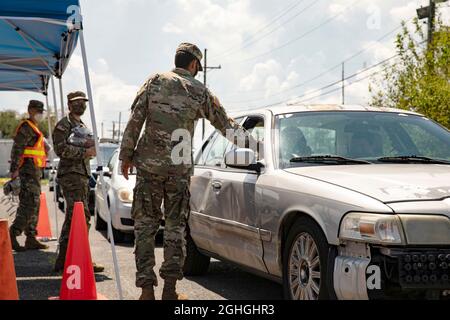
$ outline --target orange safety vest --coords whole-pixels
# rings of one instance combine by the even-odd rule
[[[20,161],[20,167],[22,167],[25,159],[29,158],[33,159],[35,165],[39,168],[45,168],[46,166],[47,156],[45,148],[45,141],[43,133],[39,129],[32,121],[28,120],[24,120],[18,127],[16,131],[16,135],[23,124],[27,123],[33,130],[38,136],[38,139],[36,143],[33,147],[26,147]]]

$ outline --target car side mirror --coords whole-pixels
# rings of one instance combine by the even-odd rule
[[[238,148],[228,152],[225,156],[225,163],[227,167],[242,169],[253,170],[258,171],[259,166],[260,167],[256,161],[256,156],[254,151],[250,149],[244,148]]]
[[[112,173],[109,168],[110,167],[103,167],[103,176],[105,177],[112,178]]]

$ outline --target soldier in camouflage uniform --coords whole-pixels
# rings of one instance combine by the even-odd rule
[[[44,106],[41,101],[31,100],[28,107],[29,119],[20,123],[17,129],[11,153],[11,160],[10,171],[12,179],[20,178],[20,191],[19,198],[20,202],[15,219],[10,229],[12,248],[16,251],[47,249],[47,246],[39,242],[36,238],[41,189],[40,180],[42,176],[42,170],[45,166],[46,159],[45,140],[37,125],[43,118]],[[25,247],[20,246],[16,238],[24,231],[27,238],[26,237]]]
[[[137,166],[137,178],[131,215],[134,220],[136,242],[135,253],[137,270],[136,279],[136,286],[142,288],[141,300],[154,300],[154,286],[157,286],[157,277],[153,270],[155,263],[154,248],[156,234],[160,225],[162,200],[164,199],[165,228],[164,233],[164,261],[160,270],[160,276],[165,280],[162,299],[182,299],[182,295],[175,293],[176,281],[183,278],[182,270],[186,254],[185,243],[185,229],[190,210],[189,205],[190,198],[189,189],[190,176],[193,174],[191,145],[189,151],[190,163],[174,164],[171,155],[174,147],[180,141],[172,141],[172,134],[179,129],[185,130],[189,138],[193,136],[195,121],[201,118],[206,118],[225,135],[227,130],[240,128],[232,119],[228,118],[224,109],[219,102],[203,84],[195,79],[197,72],[202,70],[201,62],[202,53],[195,45],[184,43],[178,47],[175,59],[176,68],[169,72],[154,75],[143,85],[132,106],[132,113],[124,134],[121,146],[120,158],[124,176],[128,179],[128,172],[133,166]],[[140,139],[139,138],[145,122],[145,130]]]
[[[86,109],[86,103],[88,100],[83,92],[73,92],[68,95],[68,101],[69,115],[65,117],[57,123],[53,135],[54,149],[60,160],[57,172],[57,178],[63,194],[66,204],[66,209],[65,220],[61,232],[59,242],[59,253],[54,268],[55,272],[61,272],[64,267],[74,206],[75,202],[82,202],[84,205],[84,210],[87,226],[90,227],[90,213],[88,207],[89,177],[90,175],[90,159],[96,155],[94,139],[87,139],[82,146],[69,143],[69,138],[75,127],[86,127],[81,118]],[[94,263],[94,272],[102,272],[105,268]]]

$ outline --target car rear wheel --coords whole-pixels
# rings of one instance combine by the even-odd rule
[[[107,223],[100,217],[97,209],[96,208],[94,217],[95,221],[95,229],[98,231],[102,231],[107,230]]]
[[[302,218],[296,222],[289,232],[284,250],[283,261],[283,279],[284,295],[286,299],[293,300],[321,300],[330,298],[328,288],[329,279],[328,268],[328,256],[329,246],[327,241],[320,228],[311,220]]]
[[[189,276],[198,276],[206,274],[208,270],[210,262],[210,257],[203,254],[199,251],[193,240],[189,234],[188,234],[186,238],[186,257],[184,266],[183,271],[184,275]]]

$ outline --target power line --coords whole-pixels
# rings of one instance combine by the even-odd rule
[[[371,66],[361,70],[351,75],[346,77],[342,80],[339,80],[329,84],[323,87],[307,93],[305,93],[299,96],[293,98],[287,99],[280,101],[267,105],[261,107],[259,108],[264,108],[274,106],[280,104],[285,103],[294,99],[297,99],[302,98],[315,93],[320,92],[324,90],[332,87],[339,84],[344,80],[345,81],[349,80],[367,71],[377,67],[399,56],[399,54],[397,54],[389,58],[383,60]],[[341,88],[340,87],[335,90],[341,90]]]
[[[357,1],[357,0],[351,3],[345,7],[342,11],[335,15],[327,19],[320,24],[297,37],[281,45],[270,50],[255,56],[241,60],[229,62],[235,64],[242,63],[254,60],[272,53],[288,46],[295,42],[304,38],[315,31],[323,27],[336,19],[340,16],[348,9],[354,5]]]
[[[346,58],[342,61],[317,75],[304,81],[300,83],[287,88],[265,97],[256,99],[252,99],[230,102],[233,103],[244,103],[255,102],[267,99],[292,90],[297,88],[302,87],[322,77],[338,68],[342,66],[342,64],[347,62],[359,56],[368,50],[372,48],[379,42],[383,40],[396,31],[403,27],[403,25],[400,25],[395,28],[384,34],[379,38],[372,44],[362,49]],[[252,91],[247,91],[246,93],[252,92],[253,93],[267,91],[264,89],[259,89]],[[409,23],[414,19],[411,19],[406,22]]]
[[[234,54],[239,51],[240,51],[263,39],[270,35],[285,25],[306,12],[312,7],[317,4],[321,0],[315,0],[312,2],[304,8],[299,12],[285,21],[281,24],[272,29],[268,32],[264,34],[260,37],[256,38],[240,47],[238,50],[234,50],[226,55],[222,56],[222,58],[227,57]]]
[[[273,18],[265,25],[256,31],[246,39],[245,38],[244,43],[251,39],[272,25],[284,16],[290,12],[302,3],[305,0],[301,0],[299,1],[295,1],[289,5]],[[234,46],[227,49],[223,52],[217,55],[212,57],[212,59],[216,59],[214,58],[220,57],[232,51],[241,46],[241,44]]]

